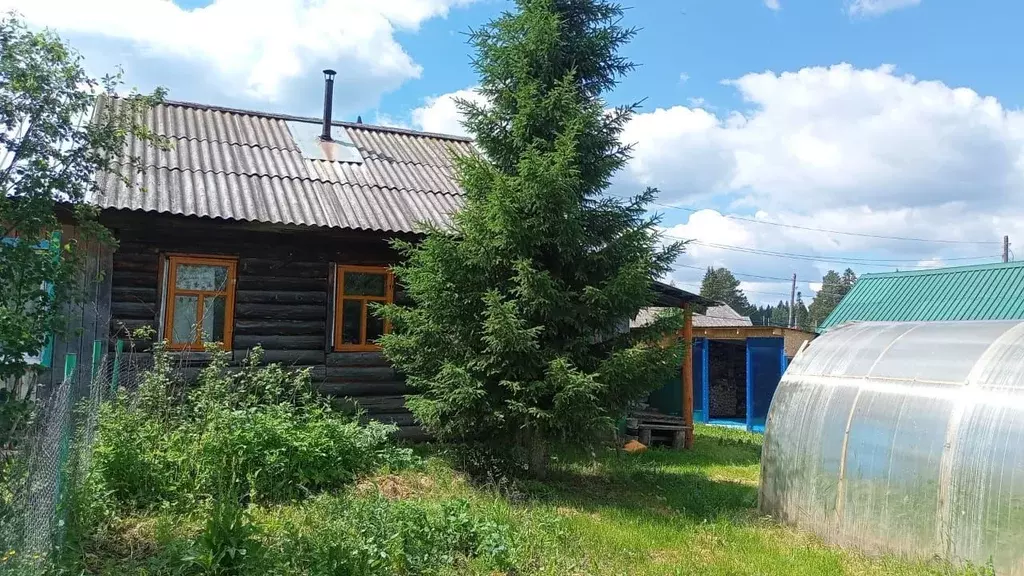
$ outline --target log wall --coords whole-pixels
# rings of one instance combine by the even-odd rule
[[[405,382],[378,352],[333,352],[330,335],[334,315],[332,265],[390,265],[398,259],[383,235],[309,229],[281,229],[230,222],[177,217],[118,213],[107,216],[105,223],[113,229],[120,244],[112,259],[110,338],[131,340],[134,357],[144,359],[151,349],[152,341],[132,338],[134,330],[149,325],[160,333],[159,320],[161,297],[161,256],[170,253],[238,258],[232,360],[239,363],[253,346],[262,345],[266,362],[277,362],[287,366],[310,367],[319,386],[326,393],[362,406],[368,417],[401,426],[401,436],[417,437],[422,435],[404,404]],[[182,369],[197,369],[206,361],[202,353],[182,353]]]

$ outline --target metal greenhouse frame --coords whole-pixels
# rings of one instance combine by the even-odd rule
[[[828,542],[874,551],[992,563],[999,574],[1024,574],[1024,419],[1024,321],[973,321],[969,322],[868,322],[843,325],[818,338],[793,359],[777,390],[769,412],[763,449],[760,510],[782,521],[816,533]]]

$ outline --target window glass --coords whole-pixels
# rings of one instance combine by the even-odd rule
[[[225,291],[227,287],[228,273],[228,268],[224,266],[219,266],[188,264],[178,264],[176,275],[176,288],[184,290]]]
[[[385,323],[383,318],[375,317],[372,311],[368,309],[367,312],[366,339],[366,344],[373,344],[384,333]]]
[[[349,296],[369,296],[386,297],[386,274],[382,273],[350,272],[344,272],[344,295]]]
[[[361,332],[362,310],[363,302],[359,300],[353,300],[347,299],[343,301],[342,316],[342,344],[362,344],[361,339]]]
[[[203,331],[202,338],[204,342],[223,342],[224,338],[224,326],[226,307],[226,299],[222,296],[204,296]]]
[[[174,297],[174,303],[171,336],[171,344],[187,344],[195,341],[198,318],[198,296],[182,295]]]

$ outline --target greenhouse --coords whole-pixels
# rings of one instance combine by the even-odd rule
[[[769,412],[763,449],[760,503],[762,511],[782,521],[813,532],[829,542],[879,552],[924,556],[936,555],[977,564],[993,563],[997,574],[1024,574],[1024,419],[1024,321],[973,321],[969,322],[868,322],[843,325],[818,338],[793,359],[777,390]]]

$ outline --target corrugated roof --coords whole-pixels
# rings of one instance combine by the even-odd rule
[[[707,308],[706,314],[693,314],[693,327],[732,327],[753,326],[752,322],[750,318],[742,315],[737,312],[728,305],[723,304]]]
[[[752,326],[752,322],[749,317],[742,316],[730,307],[723,304],[708,307],[705,314],[693,314],[692,321],[693,328],[714,327],[735,327]],[[646,326],[652,323],[658,315],[669,308],[663,307],[648,307],[640,310],[637,315],[630,323],[630,328],[636,328]]]
[[[444,224],[461,205],[461,191],[456,180],[453,163],[455,155],[475,153],[467,138],[345,122],[333,122],[336,138],[354,142],[363,161],[335,161],[305,157],[288,125],[298,123],[321,124],[319,119],[280,115],[178,102],[166,102],[150,109],[144,123],[157,134],[169,138],[171,150],[159,150],[132,139],[128,144],[124,158],[138,157],[143,171],[125,165],[122,174],[98,174],[99,192],[90,199],[100,207],[259,222],[394,232],[416,232],[420,223]],[[96,112],[119,101],[103,99]]]
[[[878,274],[865,274],[858,279],[851,290],[820,326],[819,330],[824,331],[844,323],[856,321],[934,321],[1024,319],[1024,262],[1014,262]]]

